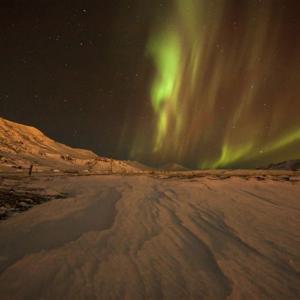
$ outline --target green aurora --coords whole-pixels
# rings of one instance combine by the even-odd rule
[[[239,19],[232,12],[231,1],[221,0],[210,1],[202,0],[174,0],[171,10],[157,21],[149,38],[146,50],[146,58],[153,63],[155,71],[149,93],[154,115],[152,126],[152,136],[146,138],[140,133],[133,148],[132,157],[139,157],[148,151],[158,163],[173,161],[199,168],[223,168],[255,165],[276,160],[300,157],[300,118],[297,109],[291,110],[291,104],[299,108],[299,59],[296,53],[290,53],[290,60],[295,64],[293,68],[288,68],[292,63],[285,64],[280,55],[284,50],[280,42],[283,38],[282,28],[285,21],[273,1],[245,1]],[[280,76],[274,76],[275,69],[280,69]]]

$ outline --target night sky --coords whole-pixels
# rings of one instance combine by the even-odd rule
[[[300,0],[193,0],[79,1],[1,0],[0,5],[1,40],[0,116],[16,122],[33,125],[55,140],[72,146],[90,149],[100,155],[120,159],[138,160],[155,166],[174,161],[193,168],[255,167],[288,159],[300,158]]]

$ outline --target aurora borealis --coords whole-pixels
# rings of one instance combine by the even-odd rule
[[[132,154],[142,154],[146,149],[152,149],[154,157],[161,161],[174,161],[203,168],[213,168],[251,166],[274,160],[300,157],[299,72],[299,56],[296,52],[299,43],[295,35],[294,46],[283,44],[285,19],[278,1],[245,1],[237,8],[236,1],[174,0],[168,13],[154,26],[149,38],[145,55],[152,60],[155,70],[150,91],[150,97],[153,108],[155,121],[152,140],[138,139],[137,147]]]
[[[300,158],[300,40],[300,2],[292,0],[161,0],[88,1],[34,0],[29,2],[3,0],[0,5],[2,14],[1,23],[2,30],[0,54],[3,58],[0,85],[0,116],[18,122],[32,125],[40,129],[53,139],[71,146],[90,149],[102,156],[139,161],[148,165],[159,166],[174,162],[190,168],[254,168],[285,160]]]

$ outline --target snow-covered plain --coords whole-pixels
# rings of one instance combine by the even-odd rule
[[[238,176],[218,178],[213,176],[172,178],[150,175],[123,176],[119,175],[93,176],[36,176],[29,178],[4,180],[3,185],[13,186],[17,189],[42,189],[49,192],[68,194],[67,198],[50,201],[1,222],[0,227],[0,299],[252,299],[288,300],[300,298],[300,182],[296,179],[292,181],[264,179],[259,181],[255,176],[242,177]]]

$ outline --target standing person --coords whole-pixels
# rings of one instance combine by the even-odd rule
[[[32,174],[33,168],[33,164],[31,164],[29,170],[29,176],[33,175]]]

